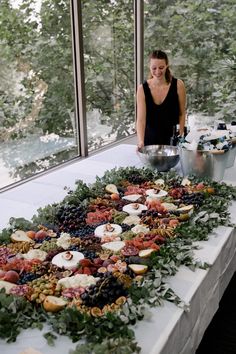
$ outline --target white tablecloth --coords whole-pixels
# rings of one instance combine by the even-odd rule
[[[141,354],[193,354],[196,350],[206,329],[218,307],[221,298],[236,268],[236,258],[235,251],[236,241],[234,229],[221,226],[210,236],[208,241],[197,242],[201,249],[195,251],[196,258],[211,264],[208,270],[198,269],[194,272],[184,266],[180,267],[178,273],[174,276],[166,279],[173,289],[189,306],[189,312],[185,312],[172,303],[166,302],[161,306],[150,310],[150,318],[138,322],[134,327],[137,340],[142,349]],[[16,208],[15,213],[13,209],[10,216],[22,216],[29,218],[34,214],[38,207],[60,200],[66,193],[64,186],[74,187],[75,179],[82,179],[86,182],[91,183],[95,181],[95,175],[102,176],[106,170],[116,167],[134,166],[139,167],[143,166],[135,152],[135,146],[123,144],[81,161],[75,163],[2,194],[0,198],[1,205],[9,203]],[[77,345],[62,335],[56,342],[55,347],[48,346],[40,331],[35,329],[23,331],[15,343],[7,344],[0,339],[0,353],[18,354],[24,349],[32,347],[40,351],[44,354],[66,354]],[[3,217],[1,226],[4,227],[9,217],[9,212],[2,206],[0,211]],[[236,203],[233,203],[230,209],[233,221],[235,222],[236,208]],[[19,207],[22,203],[28,207],[24,210],[19,211]],[[230,181],[233,174],[229,171],[227,176]]]

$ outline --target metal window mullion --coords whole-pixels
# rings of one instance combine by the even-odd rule
[[[135,0],[135,52],[136,72],[135,89],[137,89],[138,85],[143,82],[143,76],[144,50],[144,4],[143,0]]]
[[[80,152],[81,156],[88,156],[88,145],[87,130],[86,107],[85,80],[84,69],[84,59],[83,42],[82,21],[81,0],[71,0],[71,7],[72,29],[73,56],[74,68],[75,94],[75,110],[77,125],[77,133],[79,137]]]
[[[135,44],[134,42],[135,48],[135,82],[134,89],[136,93],[137,89],[137,88],[139,84],[143,82],[144,72],[143,68],[144,64],[144,10],[144,5],[143,0],[134,0],[134,4],[135,24]],[[135,103],[135,119],[136,121],[137,114],[137,110],[136,101]]]

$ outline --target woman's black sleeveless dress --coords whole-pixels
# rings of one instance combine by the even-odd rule
[[[147,81],[143,82],[143,87],[145,96],[146,104],[146,127],[145,132],[144,145],[157,145],[155,144],[164,145],[170,145],[170,139],[173,134],[173,126],[179,123],[179,105],[177,89],[177,78],[172,78],[171,84],[169,90],[165,99],[161,104],[156,104],[154,101],[149,87]]]

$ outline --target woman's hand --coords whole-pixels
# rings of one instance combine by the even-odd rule
[[[137,152],[142,148],[144,147],[144,143],[142,142],[140,143],[138,143],[136,149]]]

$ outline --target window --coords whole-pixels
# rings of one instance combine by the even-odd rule
[[[135,103],[134,80],[135,76],[134,47],[134,24],[133,1],[124,0],[114,1],[109,1],[99,0],[97,1],[82,1],[82,12],[84,55],[86,104],[87,116],[88,145],[89,151],[93,150],[126,137],[134,133],[135,111]]]
[[[144,29],[145,49],[145,69],[147,75],[147,62],[148,54],[154,49],[161,49],[167,52],[169,57],[173,74],[184,81],[187,89],[188,103],[188,112],[191,117],[198,121],[200,125],[211,123],[216,119],[222,119],[228,122],[235,119],[236,111],[235,101],[236,97],[235,66],[236,68],[236,42],[234,34],[235,32],[235,17],[236,5],[234,0],[222,1],[214,1],[208,2],[191,0],[183,1],[177,1],[173,0],[169,1],[159,1],[145,0],[144,3]]]
[[[0,188],[38,173],[78,155],[78,138],[75,126],[73,70],[72,55],[70,7],[70,1],[45,0],[39,1],[26,0],[22,1],[16,0],[11,1],[2,0],[0,10],[0,23],[1,27],[0,34],[0,70],[1,74],[0,91]]]

